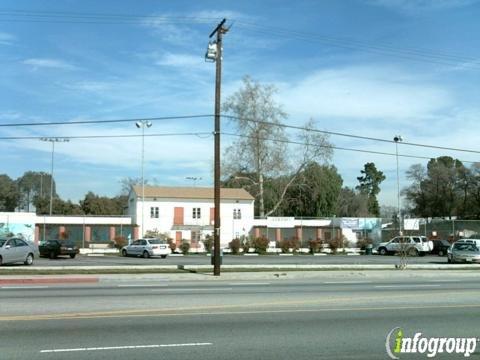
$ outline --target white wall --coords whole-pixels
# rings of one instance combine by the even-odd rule
[[[213,219],[210,223],[210,209],[214,206],[213,201],[202,200],[162,199],[156,201],[145,199],[145,205],[144,207],[145,215],[143,220],[145,231],[152,230],[168,233],[171,238],[175,239],[175,234],[176,230],[171,230],[173,225],[174,217],[174,207],[184,207],[184,225],[213,226]],[[252,228],[254,216],[254,209],[253,200],[222,200],[220,205],[221,231],[221,240],[222,246],[226,246],[235,236],[247,235]],[[140,228],[140,234],[143,234],[142,223],[142,202],[140,198],[136,203],[136,212],[137,216],[133,216],[137,224]],[[159,207],[159,218],[150,218],[150,207]],[[192,214],[194,208],[200,208],[201,214],[200,219],[193,219]],[[242,219],[233,219],[233,213],[234,209],[240,209]],[[190,240],[191,232],[189,231],[182,231],[182,238]],[[209,233],[213,233],[210,231],[203,231],[203,236]]]

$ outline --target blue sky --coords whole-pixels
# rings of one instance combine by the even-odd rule
[[[234,92],[247,74],[262,82],[277,85],[277,99],[289,115],[287,124],[301,125],[313,117],[319,129],[389,139],[399,133],[409,142],[478,150],[480,77],[480,49],[478,45],[480,2],[472,0],[411,0],[279,1],[89,1],[83,0],[41,1],[3,0],[0,7],[0,123],[136,118],[213,113],[214,83],[214,65],[203,61],[210,31],[224,17],[233,25],[224,42],[223,99]],[[89,189],[99,194],[114,195],[120,191],[119,179],[140,176],[141,142],[137,139],[76,139],[56,147],[55,176],[61,197],[79,200]],[[213,139],[209,136],[174,136],[145,138],[145,177],[166,185],[192,185],[185,177],[203,177],[196,185],[212,185]],[[366,162],[374,162],[387,176],[380,195],[381,204],[396,205],[396,172],[395,157],[335,150],[332,162],[339,170],[347,186],[356,186],[356,178]],[[0,140],[3,167],[0,172],[15,178],[27,170],[50,171],[50,145],[37,140]],[[139,133],[133,123],[74,126],[0,128],[0,136],[59,136]],[[211,132],[211,119],[157,121],[146,133]],[[335,146],[394,153],[394,144],[331,136],[330,140]],[[448,155],[467,161],[479,161],[479,154],[403,146],[398,147],[401,154],[432,157]],[[427,162],[418,159],[400,158],[401,185],[406,186],[405,171],[411,164]],[[234,140],[224,136],[223,147]]]

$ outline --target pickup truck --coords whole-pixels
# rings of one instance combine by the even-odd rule
[[[433,250],[433,242],[428,240],[425,236],[397,236],[389,241],[380,243],[377,248],[378,254],[383,255],[393,254],[398,253],[401,251],[405,251],[408,255],[413,256],[423,256],[429,253]]]

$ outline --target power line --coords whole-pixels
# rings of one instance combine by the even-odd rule
[[[182,116],[170,116],[160,117],[140,118],[118,119],[96,120],[85,120],[63,121],[41,122],[19,123],[12,123],[0,124],[0,127],[12,127],[35,126],[41,126],[64,125],[93,124],[118,123],[128,122],[143,121],[141,120],[150,121],[158,121],[187,119],[202,118],[211,117],[214,115],[186,115]]]
[[[202,138],[207,138],[213,135],[211,132],[176,132],[174,133],[149,133],[144,135],[140,134],[129,134],[107,135],[82,135],[68,136],[64,136],[58,137],[64,139],[90,139],[113,138],[133,138],[145,136],[146,137],[155,137],[178,136],[196,136]],[[7,137],[0,137],[0,140],[35,140],[47,138],[44,136],[9,136]]]
[[[354,152],[367,153],[381,155],[396,156],[396,153],[392,153],[375,151],[360,149],[342,147],[334,146],[323,145],[308,143],[300,142],[289,140],[273,139],[264,137],[260,137],[244,135],[224,132],[222,132],[222,135],[238,137],[256,139],[264,141],[268,141],[299,145],[325,148],[329,148],[337,150],[350,151]],[[433,158],[431,157],[420,156],[403,154],[398,154],[399,157],[421,159],[426,160],[430,160]],[[479,162],[463,160],[457,159],[463,163],[477,163]]]
[[[141,118],[119,119],[95,120],[62,121],[46,122],[14,123],[0,124],[0,127],[12,127],[35,126],[71,125],[86,124],[95,124],[118,123],[131,122],[144,120],[149,121],[159,121],[189,119],[214,117],[210,114],[203,114],[201,115],[167,116],[163,117],[149,117]],[[394,141],[380,138],[358,135],[304,127],[259,120],[245,118],[231,115],[223,114],[221,117],[257,123],[271,126],[275,126],[297,130],[321,133],[329,135],[373,141],[388,143],[394,143]],[[402,145],[404,145],[442,150],[463,152],[480,154],[480,151],[469,149],[465,149],[441,146],[407,142],[402,142]]]
[[[360,139],[365,140],[375,141],[389,143],[395,143],[394,140],[390,140],[386,139],[371,137],[359,135],[344,133],[316,129],[298,126],[284,124],[266,121],[250,119],[246,118],[229,115],[221,115],[224,117],[243,121],[252,122],[271,126],[275,126],[292,129],[306,131],[321,133],[329,135]],[[480,151],[468,149],[464,149],[423,144],[407,142],[403,142],[400,144],[405,145],[443,150],[455,151],[473,153],[480,154]]]
[[[475,67],[480,66],[480,60],[474,57],[452,54],[436,50],[407,47],[396,47],[391,44],[378,42],[374,43],[350,38],[330,36],[316,33],[298,31],[291,29],[266,25],[240,19],[234,23],[245,30],[283,38],[287,37],[307,41],[320,42],[340,47],[367,51],[400,57],[411,60],[424,61],[446,65],[458,65],[458,62],[463,62],[465,67]],[[2,9],[0,13],[0,22],[34,22],[96,24],[128,24],[145,23],[150,21],[162,24],[183,23],[188,24],[193,23],[206,24],[218,20],[218,18],[197,16],[178,16],[100,13],[67,12],[51,11],[36,11],[17,9]]]
[[[378,155],[396,156],[396,154],[392,153],[368,150],[335,146],[321,145],[289,140],[283,140],[237,134],[225,132],[221,132],[222,135],[245,138],[258,139],[264,141],[268,141],[299,145],[329,148],[338,150],[373,154]],[[120,134],[116,135],[86,135],[64,136],[60,137],[64,139],[95,139],[110,138],[114,139],[129,138],[137,138],[143,136],[140,134]],[[205,139],[213,136],[212,132],[175,132],[171,133],[151,133],[143,135],[146,137],[158,137],[181,136],[194,136]],[[6,137],[0,137],[0,140],[38,140],[46,137],[44,136],[10,136]],[[415,155],[399,154],[399,157],[420,159],[425,160],[431,160],[433,157],[419,156]],[[463,163],[478,163],[478,162],[458,159]]]
[[[390,55],[396,55],[411,60],[418,60],[431,62],[441,64],[453,64],[458,65],[458,61],[466,63],[465,66],[475,67],[480,65],[480,59],[473,57],[456,55],[443,52],[429,50],[409,47],[405,48],[401,48],[395,47],[390,44],[380,43],[371,43],[364,41],[354,39],[329,36],[314,33],[302,32],[284,28],[262,25],[241,20],[236,22],[238,26],[256,33],[260,32],[264,34],[275,36],[283,38],[287,37],[300,40],[326,43],[334,46],[352,49],[362,50]]]

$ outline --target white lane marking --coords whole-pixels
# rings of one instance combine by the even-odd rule
[[[257,286],[266,285],[270,285],[271,283],[266,282],[262,283],[254,282],[242,282],[240,283],[230,283],[227,285],[234,286],[252,286],[259,285]]]
[[[152,289],[151,291],[167,292],[186,291],[229,291],[234,289],[232,288],[189,288],[185,289],[185,288],[178,289],[174,289],[170,288],[171,289]]]
[[[167,284],[143,284],[145,285],[139,284],[123,284],[121,285],[117,285],[117,287],[156,287],[160,286],[161,287],[165,287],[169,285]]]
[[[326,284],[359,284],[372,283],[372,281],[329,281],[325,282],[322,283]]]
[[[462,280],[430,280],[430,282],[436,282],[440,283],[447,282],[459,282]]]
[[[0,288],[5,289],[40,289],[47,288],[50,286],[3,286]]]
[[[142,345],[119,346],[105,347],[95,347],[79,348],[61,349],[57,349],[41,350],[40,353],[47,353],[68,352],[91,351],[104,351],[113,350],[136,349],[152,348],[175,347],[183,347],[200,346],[204,346],[213,345],[213,343],[181,343],[177,344],[164,344]]]
[[[377,285],[373,287],[378,288],[402,288],[421,287],[439,287],[442,285],[436,284],[406,284],[404,285]]]

